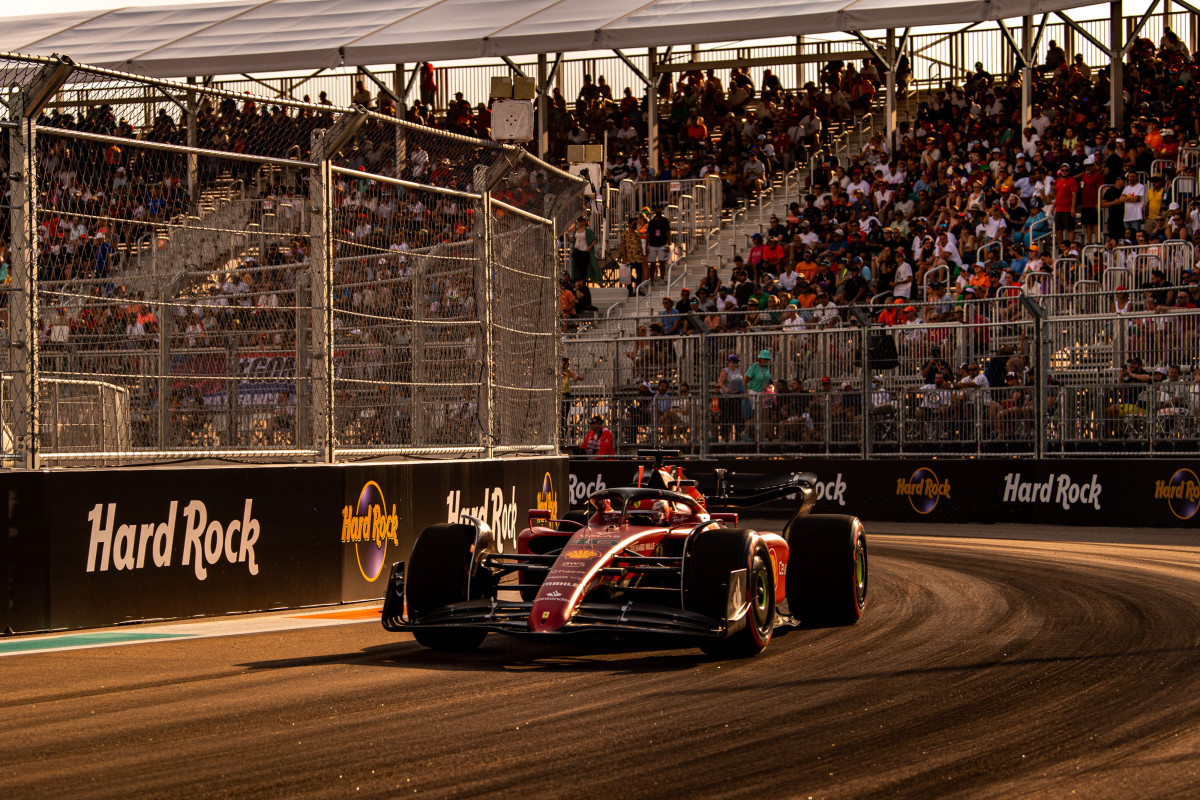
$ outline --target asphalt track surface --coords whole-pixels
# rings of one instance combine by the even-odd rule
[[[789,631],[755,659],[718,662],[697,651],[566,647],[493,636],[467,657],[436,654],[370,623],[0,658],[0,797],[365,797],[434,796],[609,797],[1200,798],[1200,534],[1160,531],[1049,529],[986,526],[928,529],[886,524],[871,526],[869,611],[856,627]]]

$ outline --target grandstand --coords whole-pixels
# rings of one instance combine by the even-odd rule
[[[725,21],[706,18],[683,30],[635,24],[638,16],[589,31],[589,42],[649,47],[645,53],[518,64],[510,37],[535,51],[549,30],[537,11],[504,36],[485,36],[487,53],[466,53],[475,34],[439,27],[438,58],[497,54],[513,74],[538,72],[539,154],[558,161],[572,142],[606,144],[606,183],[589,205],[603,273],[584,293],[597,310],[570,321],[563,351],[576,371],[562,431],[576,441],[590,413],[608,415],[625,449],[668,440],[699,453],[978,453],[1175,452],[1196,440],[1192,376],[1197,166],[1195,17],[1153,4],[1133,18],[1077,22],[1061,10],[977,30],[977,22],[947,35],[899,26],[943,22],[884,4],[868,35],[847,10],[836,23],[845,35],[767,48],[673,49]],[[557,427],[529,409],[531,393],[547,393],[555,357],[477,382],[491,385],[471,395],[480,362],[495,367],[553,330],[553,276],[570,262],[574,191],[563,173],[484,140],[488,114],[449,90],[469,86],[474,100],[493,67],[433,68],[420,60],[436,56],[408,42],[390,80],[369,63],[384,39],[373,33],[341,54],[355,71],[298,78],[247,78],[286,97],[247,98],[203,77],[179,85],[88,68],[89,79],[60,86],[37,130],[115,165],[168,174],[161,191],[112,214],[121,282],[98,275],[101,246],[72,244],[45,258],[50,295],[44,319],[63,307],[70,344],[50,339],[42,363],[62,376],[109,370],[136,375],[134,439],[148,455],[200,451],[226,456],[264,447],[276,458],[329,457],[330,430],[347,457],[384,452],[490,451],[505,424],[515,446],[544,447]],[[619,286],[622,234],[632,217],[660,205],[673,226],[666,283]],[[76,321],[110,286],[128,327],[154,325],[155,352],[90,354]],[[725,421],[716,381],[733,352],[748,366],[763,349],[771,351],[773,391],[746,395],[737,423]],[[506,325],[480,332],[460,316],[497,302],[479,275],[479,264],[503,264],[517,287],[503,306],[530,324],[510,343]],[[128,12],[65,23],[38,46],[85,40],[89,26],[137,23],[139,47],[191,19]],[[192,33],[126,59],[149,72],[209,71]],[[291,68],[295,43],[281,40],[252,53],[233,45],[225,61],[248,70]],[[537,299],[519,291],[520,259],[547,240],[558,244]],[[747,36],[781,25],[824,26],[793,7],[771,7],[775,17],[744,12]],[[354,125],[314,198],[321,131]],[[373,328],[380,306],[435,295],[410,316]],[[357,102],[359,110],[291,99],[300,85]],[[236,31],[271,4],[248,4],[212,29]],[[1165,389],[1122,383],[1135,356]],[[1130,170],[1142,189],[1140,223],[1122,198]],[[106,216],[50,209],[47,228]],[[686,285],[700,303],[659,315],[664,292],[677,304]],[[636,387],[664,379],[667,393],[648,407]],[[964,383],[976,361],[991,388],[973,394]],[[877,375],[890,398],[883,420],[872,413]],[[58,147],[45,153],[57,173],[74,174]],[[338,353],[307,376],[313,347]],[[335,309],[317,324],[305,293]],[[929,362],[945,363],[949,389],[938,389]],[[482,210],[484,195],[497,213],[493,225],[480,225]],[[479,253],[471,234],[491,232],[493,246]],[[773,235],[785,256],[759,260]],[[185,399],[179,410],[157,402],[170,390]],[[696,295],[711,266],[717,273],[704,301]],[[747,181],[750,160],[765,166],[765,179]],[[313,413],[313,392],[324,393],[324,415]],[[735,256],[745,260],[744,280],[733,275]],[[1018,12],[990,4],[989,17]],[[312,213],[327,196],[332,215]]]

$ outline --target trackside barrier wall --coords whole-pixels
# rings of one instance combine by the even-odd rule
[[[566,485],[566,458],[524,458],[520,459],[324,465],[75,471],[13,471],[0,476],[8,500],[3,505],[5,537],[0,537],[0,630],[25,632],[101,626],[124,622],[292,608],[382,598],[391,563],[406,559],[418,534],[426,526],[475,515],[491,526],[503,551],[513,550],[530,508],[546,508],[556,515],[558,490]]]
[[[1200,523],[1200,459],[1191,458],[1141,459],[1133,470],[1128,462],[1094,459],[1069,461],[1038,459],[920,459],[865,461],[854,459],[784,459],[723,459],[682,461],[685,477],[695,479],[700,491],[712,491],[714,468],[729,469],[731,485],[742,488],[772,483],[776,476],[809,470],[818,476],[816,513],[853,514],[866,520],[943,523],[1021,523],[1028,524],[1196,528]],[[581,507],[589,493],[605,487],[629,485],[637,470],[634,461],[572,458],[566,495],[572,507]],[[786,499],[775,504],[740,510],[743,517],[794,511],[795,504]]]

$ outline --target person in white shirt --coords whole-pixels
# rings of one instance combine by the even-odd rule
[[[786,292],[791,293],[794,291],[799,277],[795,271],[795,263],[789,263],[785,265],[785,269],[781,272],[776,280],[776,286]]]
[[[914,274],[912,266],[905,260],[902,260],[895,270],[893,288],[893,296],[899,298],[910,299],[912,295],[912,290]]]
[[[1141,182],[1137,173],[1130,170],[1127,174],[1126,186],[1120,198],[1124,206],[1124,221],[1126,229],[1141,230],[1144,221],[1145,185]]]
[[[822,326],[832,325],[838,318],[838,314],[837,305],[829,298],[827,293],[823,289],[818,291],[816,303],[812,307],[813,318],[814,324]]]
[[[1021,145],[1024,152],[1028,158],[1032,159],[1037,152],[1040,136],[1036,133],[1036,129],[1031,126],[1025,129]]]
[[[994,241],[1003,236],[1007,227],[1007,223],[1003,214],[1001,207],[997,205],[993,205],[990,209],[988,215],[983,224],[983,231],[987,241]]]

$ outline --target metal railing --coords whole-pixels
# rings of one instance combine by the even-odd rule
[[[592,414],[604,416],[624,453],[656,445],[679,447],[692,455],[770,453],[778,455],[831,454],[859,457],[913,454],[974,455],[1020,453],[1054,456],[1200,451],[1200,310],[1172,310],[1156,314],[1103,313],[1035,316],[1017,296],[960,305],[947,321],[886,327],[848,323],[832,328],[770,329],[672,336],[570,338],[564,345],[580,378],[563,404],[566,441],[580,441]],[[1126,364],[1136,355],[1147,372],[1131,374]],[[721,377],[733,355],[738,355],[739,373]],[[769,382],[764,381],[757,364],[769,368]],[[727,392],[725,388],[745,385],[741,392]],[[937,306],[921,304],[922,315]],[[959,368],[974,363],[977,373]]]

